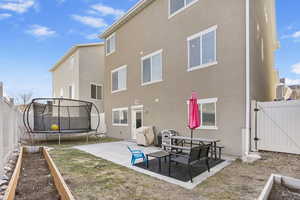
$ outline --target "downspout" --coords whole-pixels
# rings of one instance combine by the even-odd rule
[[[246,87],[245,98],[246,98],[245,103],[246,103],[245,108],[245,134],[246,144],[245,144],[247,149],[246,150],[245,148],[246,152],[243,152],[247,155],[249,153],[250,147],[249,149],[251,141],[247,138],[250,138],[250,0],[245,0],[246,2],[246,27],[246,75],[245,79],[246,83]]]

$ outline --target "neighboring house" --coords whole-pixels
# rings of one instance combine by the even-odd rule
[[[278,101],[281,101],[290,99],[293,92],[293,90],[286,84],[286,80],[285,78],[281,78],[280,81],[281,82],[277,84],[276,91],[276,99],[274,100]]]
[[[103,112],[103,107],[104,97],[103,93],[104,77],[104,43],[93,43],[91,44],[85,44],[77,45],[71,48],[49,71],[52,72],[53,86],[53,97],[60,97],[74,99],[84,100],[92,102],[97,106],[100,112]]]
[[[106,30],[101,36],[106,42],[105,71],[105,104],[106,122],[109,136],[127,139],[135,139],[136,129],[142,125],[147,126],[155,126],[159,131],[163,129],[177,129],[181,135],[189,135],[190,131],[187,127],[188,106],[187,101],[193,91],[197,92],[202,124],[200,128],[194,132],[194,137],[213,138],[221,139],[227,153],[235,155],[243,155],[243,134],[250,132],[250,100],[267,101],[275,99],[277,74],[274,68],[274,51],[279,47],[276,34],[275,0],[254,1],[245,0],[141,0],[127,13]]]
[[[289,87],[290,89],[291,87],[292,93],[290,98],[293,100],[300,100],[300,85],[290,85]]]

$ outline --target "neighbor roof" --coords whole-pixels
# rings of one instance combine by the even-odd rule
[[[102,42],[98,42],[100,43],[92,43],[84,44],[80,44],[73,46],[59,61],[48,71],[52,72],[56,70],[62,62],[63,62],[70,56],[79,48],[84,47],[99,46],[101,46],[105,44]]]
[[[98,36],[101,38],[105,38],[112,34],[114,32],[120,27],[127,22],[136,15],[140,12],[151,3],[156,0],[141,0],[136,4],[125,14],[119,19],[115,22],[109,27],[100,35]]]

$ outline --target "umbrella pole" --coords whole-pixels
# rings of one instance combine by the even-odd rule
[[[191,129],[191,138],[190,145],[192,149],[192,145],[193,133],[193,129]]]

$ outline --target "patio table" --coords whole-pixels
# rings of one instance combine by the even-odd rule
[[[165,151],[157,151],[159,152],[150,153],[146,154],[146,159],[147,169],[149,166],[148,157],[152,157],[158,159],[159,165],[159,172],[161,172],[161,159],[164,158],[166,163],[166,159],[169,155],[169,153]]]
[[[214,139],[198,138],[193,138],[182,136],[171,136],[171,140],[190,140],[197,142],[208,143],[210,144],[212,148],[211,155],[212,158],[217,159],[217,142],[221,142],[220,141],[219,139]],[[174,148],[186,150],[190,150],[190,147],[184,146],[186,147],[180,146],[178,146],[170,145],[171,148]]]

